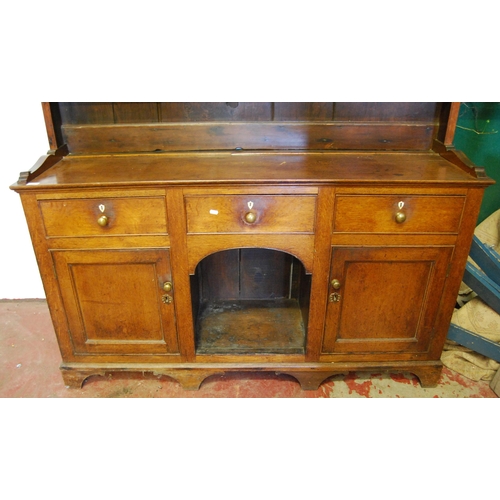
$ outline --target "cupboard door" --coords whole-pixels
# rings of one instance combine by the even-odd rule
[[[329,294],[323,349],[323,353],[354,353],[359,354],[382,353],[427,352],[440,303],[440,299],[445,282],[448,265],[452,254],[452,247],[430,247],[426,248],[408,247],[365,248],[356,247],[352,248],[333,248]]]
[[[142,249],[138,250],[100,250],[56,251],[52,253],[68,321],[75,354],[165,354],[178,352],[178,345],[175,321],[173,286],[171,282],[169,250]]]

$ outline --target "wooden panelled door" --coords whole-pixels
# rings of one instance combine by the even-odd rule
[[[164,249],[142,249],[138,250],[79,250],[53,251],[53,257],[67,316],[75,353],[82,354],[159,354],[178,353],[178,345],[174,310],[175,304],[173,286],[171,279],[169,251]]]
[[[440,299],[445,282],[448,265],[452,254],[452,247],[396,247],[376,248],[362,247],[342,248],[333,248],[327,315],[323,345],[323,353],[345,353],[366,354],[370,353],[425,352],[428,348],[440,303]]]

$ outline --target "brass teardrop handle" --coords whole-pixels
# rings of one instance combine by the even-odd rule
[[[395,218],[396,222],[399,224],[404,223],[406,220],[406,214],[403,212],[397,212]]]
[[[256,221],[257,217],[257,216],[255,212],[247,212],[244,217],[244,219],[248,224],[252,224]]]
[[[109,220],[107,216],[106,215],[102,215],[97,219],[97,223],[101,226],[104,227],[108,225]]]
[[[166,292],[171,292],[173,288],[172,283],[167,281],[163,285],[163,290]]]

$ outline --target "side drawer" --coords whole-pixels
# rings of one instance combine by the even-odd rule
[[[333,233],[447,233],[454,234],[458,233],[465,202],[465,195],[408,194],[392,193],[369,194],[365,193],[341,193],[336,194]]]
[[[43,220],[47,238],[78,236],[82,237],[97,236],[168,234],[167,221],[166,201],[164,196],[146,196],[144,197],[111,197],[76,199],[43,199],[38,201]]]
[[[268,233],[314,233],[316,209],[316,196],[312,195],[250,195],[186,195],[185,200],[188,233],[239,233],[243,232]]]

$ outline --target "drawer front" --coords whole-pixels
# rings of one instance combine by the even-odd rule
[[[39,204],[45,227],[47,237],[127,235],[167,234],[166,202],[164,197],[114,198],[107,198],[40,200]]]
[[[239,233],[243,232],[298,233],[314,233],[316,206],[316,196],[310,195],[256,195],[242,195],[185,196],[188,233]]]
[[[459,196],[386,194],[369,195],[365,194],[336,194],[335,213],[333,233],[450,233],[454,234],[458,233],[465,201],[465,196]]]

